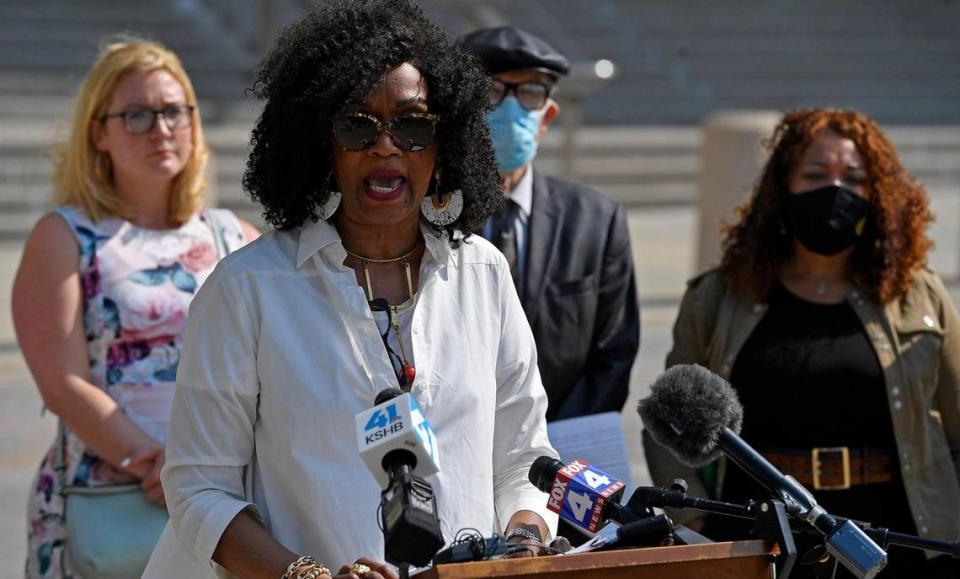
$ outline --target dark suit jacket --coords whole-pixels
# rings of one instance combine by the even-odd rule
[[[622,205],[585,186],[546,176],[534,170],[532,207],[527,234],[528,246],[521,291],[522,303],[534,335],[538,352],[538,364],[549,401],[547,420],[553,420],[608,411],[620,411],[627,398],[630,371],[639,346],[639,310],[625,210]]]

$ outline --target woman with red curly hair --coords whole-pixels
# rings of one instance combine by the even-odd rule
[[[941,280],[925,263],[931,243],[924,233],[932,220],[925,191],[903,168],[890,142],[873,121],[858,112],[817,109],[786,113],[770,140],[771,154],[749,201],[737,210],[738,223],[726,228],[722,266],[692,280],[682,300],[666,365],[699,363],[731,381],[745,409],[742,437],[782,470],[810,489],[827,511],[898,531],[949,541],[960,540],[960,318]],[[698,476],[682,467],[649,437],[645,438],[651,471],[659,485],[681,475],[691,481],[691,494],[707,492],[737,503],[769,494],[736,467],[721,463]],[[927,561],[920,552],[894,548],[884,576],[956,577],[960,567],[944,558]],[[744,539],[749,528],[728,520],[707,520],[703,533],[715,539]],[[815,577],[834,566],[832,561],[796,568],[791,577]]]

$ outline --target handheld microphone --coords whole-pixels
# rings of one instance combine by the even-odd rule
[[[621,547],[625,548],[660,545],[675,530],[672,522],[666,515],[660,514],[622,525],[612,523],[605,526],[590,540],[576,548],[565,552],[567,554],[576,554],[604,549],[611,547]]]
[[[415,473],[430,474],[438,472],[438,454],[435,434],[412,396],[397,389],[387,389],[377,395],[374,407],[355,416],[359,449],[365,462],[382,487],[381,500],[381,518],[387,562],[403,565],[410,563],[420,566],[426,566],[444,543],[438,517],[435,497],[431,485]]]
[[[852,522],[839,522],[819,506],[811,493],[791,477],[786,476],[737,435],[742,425],[743,410],[732,387],[725,380],[699,365],[679,365],[671,368],[658,378],[651,388],[651,395],[639,403],[638,410],[645,427],[657,442],[669,450],[683,463],[695,467],[709,463],[724,454],[757,481],[783,501],[789,509],[825,536],[827,550],[855,575],[865,579],[873,578],[887,563],[886,553]]]
[[[590,465],[579,458],[565,466],[561,461],[549,456],[541,456],[535,460],[527,475],[531,483],[540,490],[550,495],[547,507],[575,525],[591,533],[596,532],[605,521],[612,520],[624,525],[642,518],[620,504],[619,501],[624,491],[624,482],[616,479],[599,469]]]
[[[389,484],[387,464],[398,460],[398,456],[404,453],[410,455],[405,461],[410,462],[413,473],[423,477],[439,472],[439,453],[435,432],[420,409],[414,397],[395,388],[391,388],[378,393],[373,407],[356,415],[355,421],[358,449],[365,463],[383,490]]]

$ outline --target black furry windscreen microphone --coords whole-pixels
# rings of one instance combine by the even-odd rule
[[[738,434],[742,425],[743,410],[735,391],[727,381],[701,366],[694,364],[673,366],[659,377],[651,387],[651,395],[639,402],[638,411],[645,427],[660,445],[672,451],[678,459],[690,466],[696,467],[712,462],[723,453],[717,445],[725,427]]]

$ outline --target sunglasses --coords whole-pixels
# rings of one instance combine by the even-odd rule
[[[395,326],[400,327],[397,318],[398,314],[396,310],[390,306],[387,300],[383,298],[378,298],[368,302],[371,311],[379,311],[386,312],[388,316],[388,321],[387,328],[381,332],[381,336],[387,355],[398,381],[398,385],[402,391],[409,392],[411,385],[406,373],[405,360],[389,345],[389,338],[390,328]]]
[[[393,118],[389,123],[384,123],[374,116],[359,112],[340,115],[334,119],[333,127],[335,140],[339,147],[345,150],[354,152],[366,150],[376,142],[381,132],[386,131],[396,147],[407,152],[419,152],[430,146],[434,138],[439,117],[435,114],[418,112],[406,113]]]
[[[490,104],[495,107],[500,105],[509,94],[513,93],[523,107],[531,111],[543,108],[552,94],[554,86],[546,83],[533,81],[518,83],[509,83],[494,79],[492,83],[490,94]]]
[[[126,131],[131,134],[143,134],[152,130],[156,124],[158,118],[162,117],[167,128],[171,131],[187,128],[192,125],[193,114],[195,107],[187,105],[183,106],[173,105],[158,110],[142,108],[128,111],[103,115],[100,119],[101,123],[112,118],[118,118],[122,119]]]

